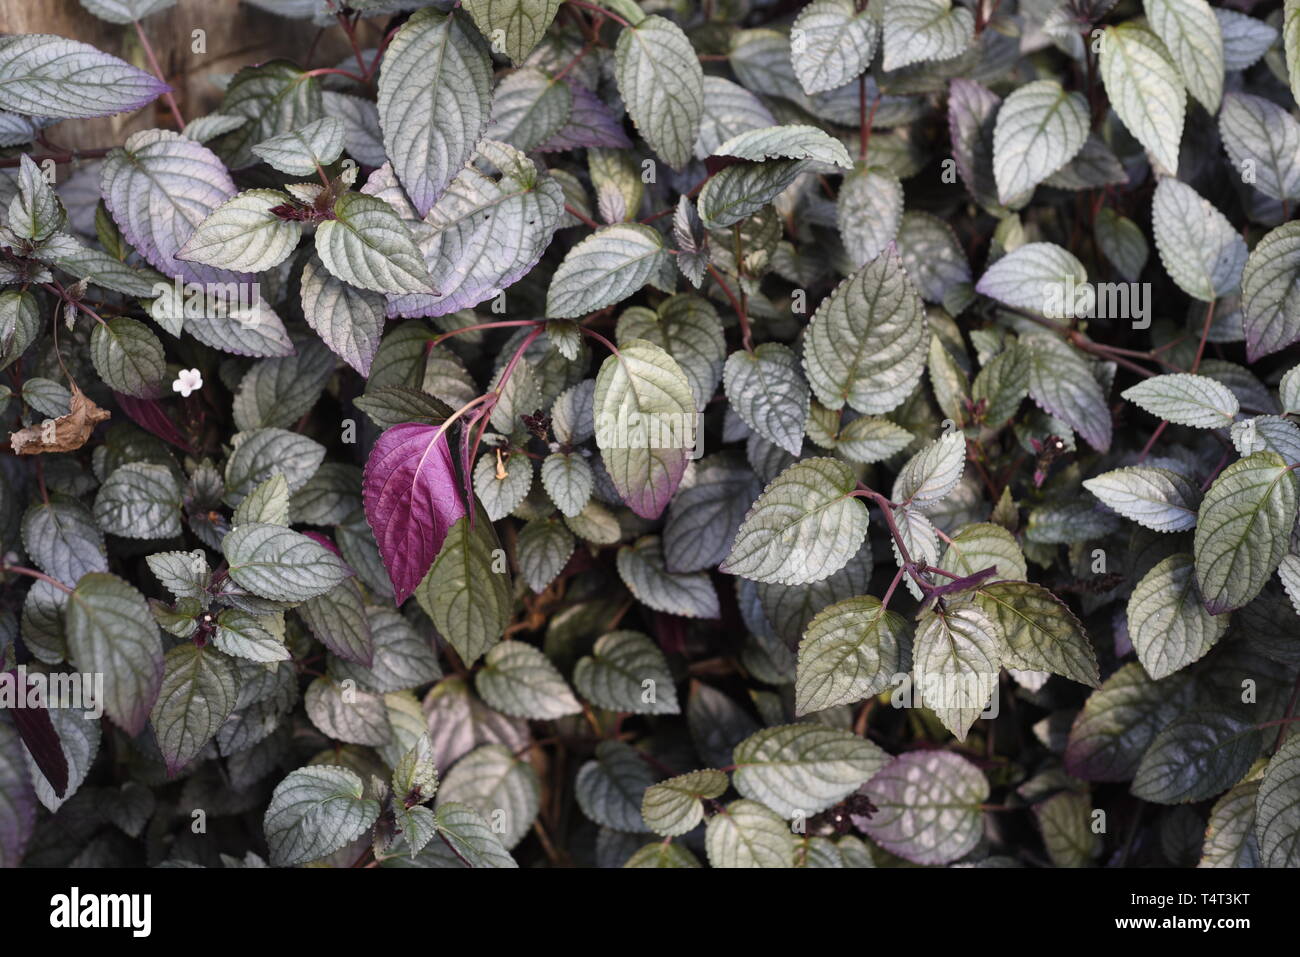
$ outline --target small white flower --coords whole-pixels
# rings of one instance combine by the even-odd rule
[[[184,397],[188,398],[192,392],[202,388],[203,382],[199,369],[180,370],[178,377],[172,384],[173,391],[178,392]]]

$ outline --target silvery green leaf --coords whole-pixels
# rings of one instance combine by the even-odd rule
[[[341,679],[351,677],[368,690],[386,694],[412,689],[429,683],[441,677],[441,672],[432,642],[427,634],[421,635],[410,622],[395,610],[372,605],[364,608],[374,646],[373,656],[369,665],[347,660],[332,661],[330,667],[331,674]]]
[[[1261,450],[1232,464],[1217,477],[1201,502],[1194,542],[1196,577],[1207,609],[1215,615],[1244,606],[1259,594],[1287,551],[1290,532],[1297,515],[1297,493],[1295,481],[1285,461],[1275,453]]]
[[[1158,683],[1150,678],[1141,664],[1134,662],[1122,666],[1089,698],[1073,722],[1065,755],[1065,766],[1070,775],[1091,781],[1120,781],[1132,779],[1140,760],[1157,733],[1175,716],[1180,707],[1177,680]]]
[[[570,117],[574,99],[572,89],[568,84],[532,67],[524,67],[509,74],[498,84],[493,95],[490,124],[485,134],[490,139],[502,141],[524,152],[533,150],[545,143],[564,128]]]
[[[898,756],[868,782],[865,792],[878,810],[866,821],[865,830],[876,843],[892,853],[919,864],[944,864],[963,857],[976,846],[982,834],[981,806],[989,794],[988,780],[974,765],[957,754],[946,751],[914,751]]]
[[[128,24],[140,20],[153,13],[167,9],[175,4],[177,0],[80,0],[81,4],[87,11],[100,18],[109,22],[119,24]]]
[[[616,338],[619,344],[631,339],[645,339],[657,345],[677,361],[690,383],[698,409],[703,409],[713,397],[722,375],[726,352],[726,343],[721,321],[714,306],[702,297],[689,294],[679,294],[669,297],[654,310],[643,307],[631,307],[620,315],[616,329]]]
[[[222,542],[222,549],[229,564],[228,574],[237,584],[262,597],[279,601],[301,602],[327,592],[352,573],[337,556],[310,538],[282,526],[248,522],[231,530]]]
[[[580,712],[581,707],[560,674],[542,652],[532,646],[520,641],[507,641],[495,645],[485,656],[483,666],[476,674],[475,687],[485,702],[504,714],[536,720],[548,720]]]
[[[1255,452],[1265,450],[1277,453],[1290,465],[1300,464],[1300,429],[1289,419],[1277,416],[1258,416],[1250,419],[1243,419],[1233,424],[1230,433],[1234,446],[1240,455],[1247,456]]]
[[[152,297],[157,295],[160,275],[148,267],[138,269],[121,262],[101,250],[89,247],[65,250],[50,261],[60,269],[93,284],[131,296]]]
[[[788,824],[775,812],[756,801],[742,799],[733,802],[709,819],[705,840],[709,864],[715,868],[792,868],[795,861],[795,837]]]
[[[607,633],[596,641],[591,654],[580,659],[575,667],[573,677],[575,687],[583,698],[599,707],[615,711],[637,714],[679,714],[680,710],[672,677],[663,654],[650,638],[638,632],[625,630]]]
[[[1193,560],[1191,554],[1177,553],[1157,563],[1134,588],[1126,609],[1130,638],[1142,664],[1151,678],[1159,680],[1202,658],[1226,632],[1228,627],[1228,615],[1213,616],[1205,610],[1195,579]]]
[[[494,554],[500,549],[495,532],[485,515],[478,515],[471,529],[470,516],[458,519],[451,527],[433,564],[415,592],[417,600],[432,620],[440,635],[450,643],[467,667],[499,641],[511,617],[513,604],[508,571]]]
[[[1249,868],[1258,867],[1260,862],[1260,848],[1255,834],[1256,802],[1261,781],[1253,779],[1239,782],[1218,799],[1211,810],[1205,832],[1203,848],[1198,868],[1218,867]]]
[[[620,223],[597,231],[572,248],[556,270],[547,293],[546,316],[553,318],[577,318],[623,300],[659,275],[669,258],[661,235],[650,227],[631,223]]]
[[[1285,56],[1285,65],[1289,80],[1289,85],[1294,98],[1300,90],[1300,4],[1293,0],[1286,0],[1281,21],[1282,45]],[[1280,73],[1278,66],[1273,68]]]
[[[1029,310],[1057,318],[1065,315],[1061,307],[1072,304],[1072,299],[1066,296],[1066,291],[1087,284],[1087,273],[1082,263],[1070,252],[1052,243],[1037,242],[1024,244],[997,260],[984,274],[975,287],[977,292],[1010,306]]]
[[[953,294],[969,298],[969,287],[972,277],[965,253],[948,223],[929,213],[917,210],[904,212],[896,238],[898,252],[908,276],[924,300],[943,304]]]
[[[175,551],[156,553],[147,557],[147,564],[155,576],[177,599],[186,598],[202,599],[210,582],[210,571],[205,554],[200,548],[189,552]]]
[[[339,197],[334,206],[334,219],[321,223],[317,230],[315,240],[316,251],[327,270],[338,278],[352,285],[378,292],[420,293],[430,291],[430,278],[425,263],[407,225],[385,201],[364,194],[349,192]]]
[[[888,250],[843,281],[817,309],[807,330],[803,356],[804,371],[816,396],[828,409],[841,409],[846,403],[860,413],[877,414],[893,410],[913,391],[926,361],[929,336],[923,306],[896,253]]]
[[[1001,659],[1001,637],[993,620],[976,606],[964,604],[945,608],[937,608],[923,616],[917,628],[913,649],[913,668],[916,684],[923,689],[938,688],[938,694],[924,702],[958,739],[964,741],[970,727],[987,707],[993,695],[997,693]]]
[[[765,105],[750,91],[727,79],[706,75],[703,83],[704,107],[700,130],[694,149],[695,158],[702,159],[712,154],[718,146],[738,133],[748,130],[775,125],[776,121]]]
[[[292,656],[284,641],[283,619],[279,616],[255,616],[235,608],[224,609],[217,617],[213,641],[217,648],[229,655],[258,662],[288,661]]]
[[[617,516],[608,508],[593,498],[580,515],[572,518],[564,518],[565,525],[578,537],[598,545],[609,545],[618,542],[622,535]]]
[[[355,578],[347,578],[331,589],[299,605],[297,611],[313,634],[332,653],[344,659],[369,667],[373,661],[375,644],[363,596]]]
[[[1288,112],[1267,99],[1243,93],[1229,93],[1224,97],[1219,119],[1219,127],[1225,150],[1239,172],[1253,174],[1251,185],[1275,200],[1289,200],[1300,196],[1300,125]]]
[[[950,60],[962,54],[970,44],[974,35],[974,17],[969,9],[946,0],[886,0],[883,17],[884,29],[884,47],[883,70],[890,71],[918,62]]]
[[[63,119],[105,117],[142,108],[171,88],[150,74],[86,44],[54,35],[36,34],[3,37],[0,41],[0,109],[27,115]]]
[[[294,347],[281,319],[260,296],[256,283],[248,284],[240,283],[236,294],[227,297],[225,292],[209,286],[209,294],[199,296],[201,318],[188,315],[189,306],[180,303],[189,301],[173,294],[174,287],[168,287],[164,294],[154,302],[151,315],[159,324],[178,335],[183,321],[190,318],[183,328],[201,343],[235,355],[262,357],[277,357],[291,354]],[[220,284],[228,290],[233,284]],[[170,322],[176,322],[175,330],[171,329]]]
[[[995,623],[1003,639],[1003,666],[1022,670],[1045,671],[1062,675],[1090,687],[1098,687],[1100,682],[1095,648],[1080,623],[1067,606],[1041,585],[1020,581],[1000,581],[980,586],[975,596],[976,602]]]
[[[540,785],[537,773],[530,764],[518,758],[507,748],[499,744],[488,744],[477,748],[458,761],[444,777],[437,796],[436,811],[454,803],[469,805],[490,823],[502,846],[509,849],[518,844],[529,831],[538,812],[540,801]]]
[[[292,254],[301,236],[301,227],[299,223],[281,219],[272,212],[272,208],[289,202],[288,195],[277,190],[255,189],[240,193],[213,211],[190,236],[176,256],[180,259],[232,270],[259,272],[277,266]]]
[[[1289,553],[1283,557],[1278,570],[1279,577],[1296,613],[1300,616],[1300,557],[1294,553]]]
[[[574,535],[556,518],[542,518],[527,523],[519,532],[518,545],[518,560],[521,573],[525,581],[535,593],[540,593],[561,573],[573,554],[576,546]]]
[[[206,143],[220,136],[233,131],[249,122],[247,117],[218,113],[211,113],[204,116],[190,120],[183,131],[185,137],[199,143]]]
[[[541,468],[541,478],[543,486],[553,502],[563,515],[572,517],[581,513],[591,496],[594,481],[590,465],[580,452],[567,453],[557,452],[548,456],[543,462]]]
[[[761,162],[747,161],[726,167],[708,180],[699,196],[699,214],[705,227],[714,230],[730,227],[746,219],[762,209],[788,188],[808,166],[807,160],[778,159]]]
[[[1164,468],[1140,466],[1112,470],[1085,481],[1082,485],[1103,503],[1127,518],[1147,528],[1162,532],[1188,531],[1196,525],[1196,511],[1201,499],[1201,492],[1198,486],[1183,475]]]
[[[110,534],[129,538],[150,539],[172,538],[181,535],[180,511],[182,504],[182,490],[172,470],[163,465],[137,462],[126,464],[114,470],[100,487],[95,500],[95,518],[101,529]]]
[[[697,462],[694,484],[679,491],[670,504],[663,539],[665,567],[672,572],[691,572],[716,566],[725,558],[749,506],[760,490],[757,480],[741,455],[735,452],[721,452]]]
[[[21,538],[24,549],[44,572],[66,584],[75,584],[86,572],[103,572],[108,570],[104,536],[89,508],[74,499],[55,492],[48,502],[33,504],[22,517]]]
[[[632,339],[604,361],[597,376],[593,403],[597,446],[601,449],[603,463],[618,493],[635,513],[645,518],[656,518],[663,512],[681,480],[696,440],[696,406],[689,382],[678,363],[665,351],[648,340]]]
[[[486,48],[462,13],[445,14],[426,7],[413,14],[395,35],[385,54],[378,84],[378,108],[384,143],[396,174],[419,215],[424,216],[468,160],[487,126],[491,107],[491,64]]]
[[[276,472],[283,474],[291,493],[301,489],[315,473],[325,454],[324,446],[303,435],[278,428],[261,428],[246,432],[238,433],[234,451],[226,465],[224,477],[227,504],[236,505],[255,488]]]
[[[875,52],[879,27],[876,17],[864,10],[858,12],[852,0],[816,0],[803,8],[792,26],[791,64],[805,93],[810,95],[835,89],[857,78],[870,64]]]
[[[304,696],[306,713],[314,726],[329,738],[347,743],[379,747],[389,743],[392,733],[383,699],[377,695],[357,687],[350,681],[345,684],[326,677],[320,677],[311,682]]]
[[[639,132],[655,152],[672,167],[681,168],[689,162],[700,128],[704,106],[703,75],[696,53],[685,33],[673,22],[657,15],[646,16],[634,27],[620,31],[616,49],[616,75],[619,92]]]
[[[846,464],[825,458],[812,458],[791,466],[770,483],[750,509],[720,570],[755,581],[796,585],[820,581],[837,571],[857,552],[866,534],[869,517],[865,505],[852,496],[858,479]]]
[[[1045,503],[1035,507],[1030,511],[1024,532],[1024,537],[1028,543],[1040,545],[1079,544],[1104,537],[1118,531],[1122,525],[1117,515],[1086,498],[1081,498],[1057,503]]]
[[[327,90],[322,94],[324,109],[327,115],[337,117],[343,123],[343,138],[346,152],[362,165],[378,168],[387,162],[376,103],[359,97]]]
[[[1131,220],[1117,213],[1108,206],[1100,210],[1094,223],[1094,237],[1101,252],[1122,276],[1130,282],[1136,282],[1145,266],[1149,256],[1149,245],[1141,229]]]
[[[913,456],[900,471],[892,491],[892,500],[923,512],[931,510],[952,490],[961,479],[966,458],[966,439],[963,433],[954,431],[927,445]]]
[[[1083,146],[1089,131],[1089,112],[1086,100],[1080,93],[1068,93],[1054,80],[1039,80],[1017,88],[1003,103],[998,111],[994,136],[993,168],[997,184],[999,201],[1005,204],[1029,191],[1068,163]]]
[[[534,268],[563,218],[564,191],[554,176],[542,174],[526,156],[508,144],[485,139],[479,143],[472,163],[460,171],[418,227],[420,247],[438,293],[391,297],[388,311],[400,315],[445,315],[494,297]]]
[[[950,537],[938,567],[962,576],[970,576],[990,567],[996,568],[994,579],[1009,580],[1023,580],[1028,576],[1025,558],[1014,536],[1003,527],[990,523],[974,523],[963,527]]]
[[[1094,133],[1088,136],[1079,152],[1066,165],[1043,181],[1045,185],[1055,188],[1076,191],[1101,188],[1128,183],[1128,174],[1114,152],[1101,137]]]
[[[449,802],[439,806],[434,813],[436,828],[439,836],[459,860],[474,868],[517,868],[518,864],[503,845],[500,838],[479,812],[469,805],[457,802]]]
[[[71,392],[61,384],[51,379],[40,377],[34,377],[24,382],[22,392],[23,400],[38,414],[50,417],[59,417],[69,414],[70,408]]]
[[[908,626],[902,616],[886,610],[875,597],[863,596],[844,600],[824,609],[810,622],[799,646],[796,688],[796,713],[800,715],[858,701],[883,691],[902,667],[901,650]]]
[[[36,297],[32,292],[21,290],[2,290],[0,294],[0,369],[8,367],[22,354],[36,337],[42,326],[42,321]]]
[[[904,450],[915,440],[912,433],[882,417],[862,416],[845,423],[836,438],[835,450],[849,461],[867,464],[883,461]]]
[[[1224,80],[1224,43],[1221,28],[1213,10],[1205,0],[1144,0],[1144,7],[1152,29],[1162,41],[1182,76],[1188,90],[1212,116],[1219,108]]]
[[[1131,789],[1136,797],[1159,804],[1174,804],[1200,801],[1226,790],[1241,779],[1259,754],[1263,736],[1250,718],[1233,711],[1204,709],[1186,713],[1176,718],[1156,736],[1139,765]]]
[[[1241,289],[1244,312],[1243,323],[1247,345],[1247,358],[1253,362],[1264,356],[1280,350],[1300,338],[1300,280],[1296,277],[1300,269],[1300,223],[1288,222],[1271,231],[1260,240],[1250,254],[1241,275]]]
[[[314,338],[301,338],[295,355],[268,359],[254,365],[241,379],[233,404],[233,417],[237,428],[242,431],[267,427],[290,428],[315,406],[335,370],[335,357],[322,343]]]
[[[271,137],[306,125],[324,115],[322,93],[317,80],[305,69],[285,59],[276,59],[262,64],[244,67],[229,81],[220,108],[222,114],[246,117],[247,122],[213,142],[213,147],[232,168],[242,168],[254,165],[259,160],[250,147]]]
[[[689,618],[719,618],[720,612],[717,595],[709,576],[704,572],[684,573],[670,572],[665,568],[661,541],[657,536],[646,536],[629,546],[622,547],[618,552],[617,565],[620,577],[638,601],[650,608],[664,613]]]
[[[113,721],[133,736],[142,730],[158,694],[163,672],[163,655],[156,625],[143,596],[125,581],[111,574],[92,572],[81,576],[68,599],[66,625],[69,662],[81,672],[104,674],[104,710]]]
[[[1171,60],[1168,50],[1156,35],[1138,22],[1131,21],[1120,25],[1107,27],[1101,40],[1100,73],[1110,103],[1124,125],[1170,175],[1177,175],[1179,146],[1182,137],[1186,105],[1186,94],[1182,80]]]
[[[817,127],[798,124],[773,126],[741,132],[718,146],[714,155],[729,156],[754,162],[778,159],[810,160],[821,164],[849,169],[853,164],[845,147],[841,142]]]
[[[380,809],[378,801],[365,798],[362,780],[352,771],[342,767],[317,765],[297,769],[278,784],[267,809],[263,824],[273,866],[294,866],[324,857],[345,846],[365,833],[377,819]]]
[[[903,212],[903,188],[897,177],[889,170],[876,167],[859,168],[844,178],[837,198],[836,215],[841,238],[852,263],[859,268],[880,255],[897,234]]]
[[[995,210],[1000,207],[997,197],[997,186],[993,173],[993,136],[997,112],[1002,101],[996,94],[973,80],[957,77],[950,82],[948,102],[948,120],[951,137],[953,161],[969,194],[984,208]],[[1017,204],[1023,199],[1017,196]],[[1027,202],[1030,197],[1022,197]]]
[[[1270,760],[1261,780],[1255,805],[1254,832],[1258,840],[1261,865],[1268,867],[1295,867],[1300,861],[1300,762],[1300,736],[1291,736]]]
[[[1277,39],[1278,31],[1270,24],[1230,9],[1213,8],[1222,32],[1224,64],[1227,71],[1245,70],[1258,61]]]
[[[719,798],[730,785],[726,775],[716,770],[698,770],[670,778],[646,789],[641,806],[641,814],[645,824],[658,834],[668,837],[686,834],[700,824],[704,816],[702,799]]]
[[[477,495],[491,521],[497,521],[509,514],[525,499],[532,485],[534,469],[531,459],[523,455],[512,455],[508,458],[500,458],[489,452],[480,457],[474,471],[474,487]]]
[[[1247,258],[1246,243],[1221,212],[1189,186],[1173,178],[1163,178],[1158,185],[1153,199],[1152,224],[1156,245],[1166,271],[1182,290],[1194,298],[1209,302],[1238,288]]]
[[[18,178],[18,192],[8,204],[8,227],[17,237],[39,243],[45,240],[65,225],[67,217],[62,204],[57,195],[46,181],[40,169],[27,154],[21,154]]]
[[[298,128],[269,138],[251,147],[254,154],[277,170],[292,176],[312,176],[320,168],[332,163],[342,154],[344,143],[344,123],[336,117],[326,116]]]
[[[96,370],[104,382],[116,391],[140,398],[152,398],[157,395],[166,373],[166,362],[162,344],[145,323],[126,317],[116,317],[105,322],[97,323],[91,335],[90,354]]]
[[[809,389],[794,353],[785,344],[771,342],[761,344],[752,351],[737,350],[726,361],[723,377],[724,389],[732,409],[753,430],[795,456],[799,456],[809,413]]]
[[[1104,452],[1109,449],[1112,437],[1112,423],[1106,393],[1093,371],[1094,366],[1071,346],[1054,337],[1046,336],[1032,336],[1022,341],[1029,348],[1030,362],[1029,392],[1035,403],[1046,412],[1057,417],[1077,432],[1098,451]]]
[[[619,831],[634,833],[645,832],[646,826],[641,814],[641,805],[646,789],[655,782],[656,774],[632,747],[620,741],[602,741],[597,745],[594,759],[585,763],[580,769],[575,784],[575,796],[584,814],[595,823]]]
[[[174,774],[199,755],[229,715],[236,701],[236,675],[228,657],[216,650],[183,642],[171,649],[164,658],[164,671],[157,699],[151,711],[151,720],[157,741],[170,775]]]
[[[847,731],[811,723],[766,728],[743,741],[735,747],[733,784],[742,795],[761,802],[785,817],[810,816],[834,804],[855,791],[888,763],[889,756],[874,743]]]
[[[127,240],[151,265],[169,278],[179,276],[178,285],[182,282],[232,282],[240,280],[240,274],[178,259],[183,244],[209,215],[236,195],[236,188],[222,162],[207,148],[174,132],[154,129],[131,134],[123,147],[112,150],[101,164],[100,186],[106,207]]]
[[[463,5],[480,31],[494,45],[494,52],[505,52],[516,65],[523,62],[538,44],[557,13],[561,0],[467,0]]]
[[[1236,396],[1220,383],[1206,376],[1177,373],[1156,376],[1142,381],[1124,391],[1121,396],[1152,414],[1174,424],[1207,429],[1229,427],[1240,409]]]

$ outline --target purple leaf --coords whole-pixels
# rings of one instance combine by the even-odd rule
[[[405,422],[386,431],[375,444],[364,471],[363,496],[365,512],[393,586],[397,605],[409,597],[427,572],[439,552],[451,525],[467,513],[457,489],[455,471],[446,437],[437,426]]]
[[[572,93],[572,105],[568,123],[537,149],[540,153],[592,147],[601,148],[630,149],[632,144],[623,127],[620,117],[590,90],[571,79],[565,78],[564,82],[569,86]]]
[[[135,423],[156,436],[190,454],[197,452],[180,432],[158,402],[153,399],[142,399],[115,392],[113,393],[120,407]]]

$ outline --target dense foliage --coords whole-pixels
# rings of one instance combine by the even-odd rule
[[[220,107],[187,121],[162,78],[84,44],[51,35],[0,37],[0,410],[10,446],[0,458],[0,863],[205,866],[980,866],[1300,866],[1300,733],[1288,734],[1300,686],[1300,541],[1295,470],[1300,463],[1300,140],[1300,0],[1226,10],[1199,0],[814,0],[806,5],[758,0],[355,0],[253,0],[299,32],[302,54],[222,75]],[[61,123],[149,108],[161,123],[98,151],[61,148]],[[81,0],[89,12],[129,29],[170,0]],[[346,32],[356,57],[327,67],[310,62],[320,28]]]

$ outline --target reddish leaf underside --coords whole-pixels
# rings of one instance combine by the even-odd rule
[[[389,429],[379,438],[367,461],[363,483],[363,499],[366,516],[378,544],[380,555],[388,572],[398,605],[411,595],[439,553],[451,525],[467,513],[458,491],[452,457],[445,435],[435,426],[409,422]]]

